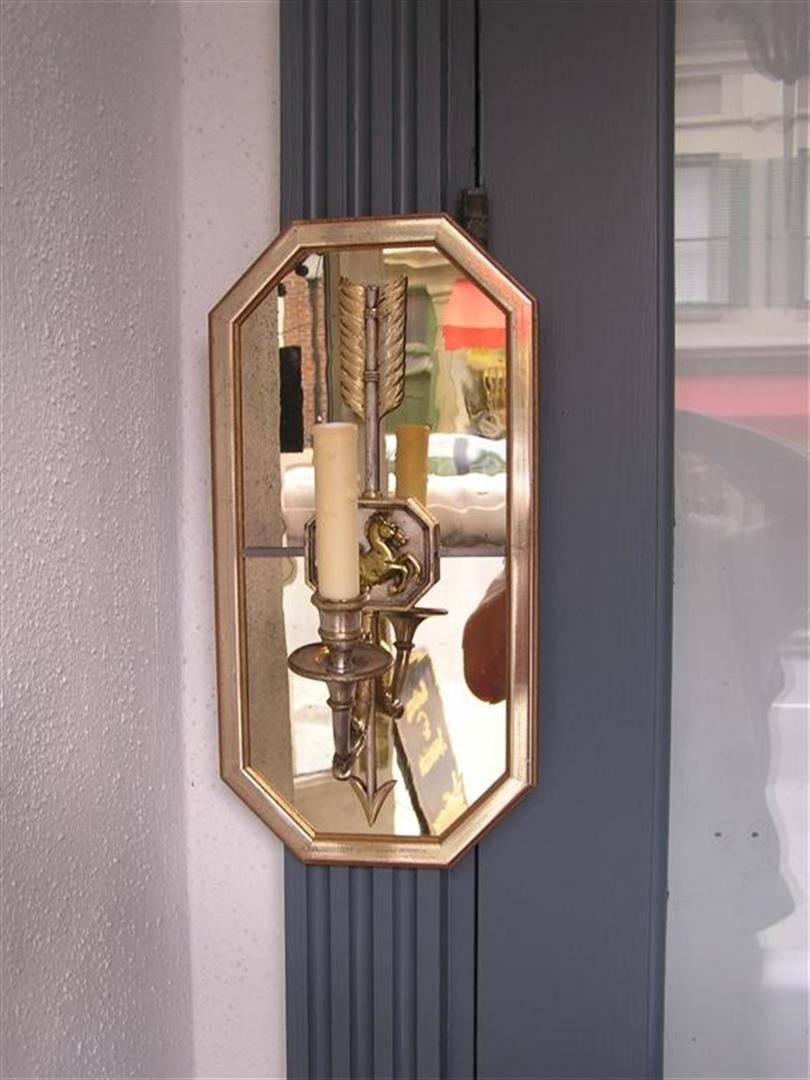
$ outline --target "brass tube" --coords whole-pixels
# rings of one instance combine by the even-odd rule
[[[365,485],[364,498],[380,497],[380,448],[378,329],[378,306],[379,290],[377,285],[366,285],[365,320],[364,397],[365,448]]]

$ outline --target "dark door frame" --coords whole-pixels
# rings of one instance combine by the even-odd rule
[[[350,868],[305,868],[288,854],[285,870],[289,1077],[655,1077],[661,1074],[665,924],[671,631],[673,352],[672,214],[674,13],[671,0],[281,0],[282,219],[456,209],[459,192],[483,179],[491,199],[491,250],[540,298],[542,510],[540,788],[456,868],[448,872]]]

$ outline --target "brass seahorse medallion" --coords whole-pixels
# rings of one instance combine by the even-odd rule
[[[363,589],[370,588],[388,582],[388,596],[398,596],[412,580],[420,581],[423,569],[413,554],[402,550],[408,543],[408,538],[393,518],[382,512],[377,512],[368,519],[365,529],[368,550],[360,554],[360,582]]]

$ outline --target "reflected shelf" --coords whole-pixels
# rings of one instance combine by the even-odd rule
[[[507,549],[502,545],[481,545],[465,547],[439,547],[441,559],[450,558],[505,558]],[[289,558],[304,557],[304,546],[285,546],[251,546],[243,548],[241,554],[242,558],[278,558],[285,557]]]

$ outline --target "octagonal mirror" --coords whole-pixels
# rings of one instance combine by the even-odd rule
[[[293,223],[246,271],[210,315],[216,593],[221,772],[226,782],[306,862],[445,866],[455,861],[534,784],[536,771],[537,523],[536,317],[534,299],[445,215]],[[342,592],[330,585],[336,568],[349,577]]]

